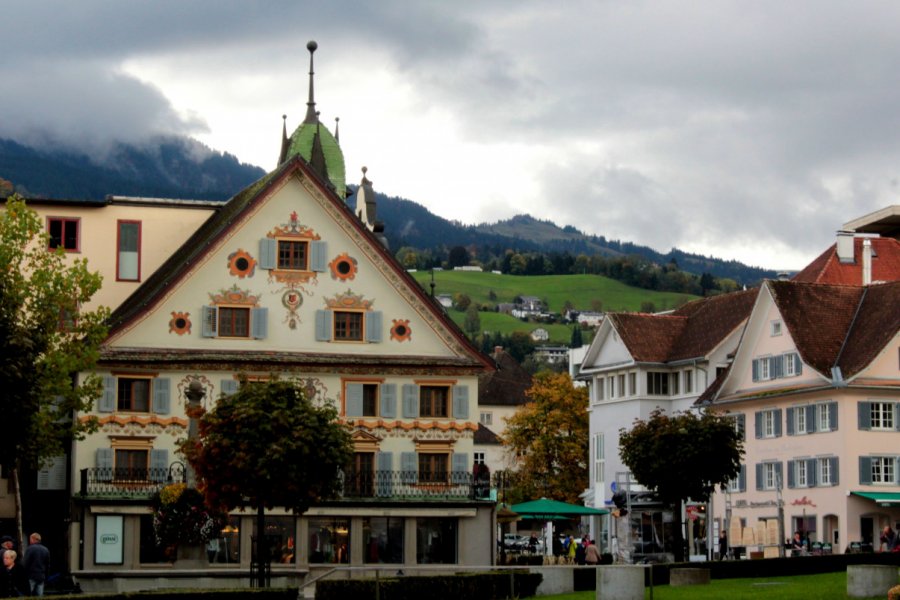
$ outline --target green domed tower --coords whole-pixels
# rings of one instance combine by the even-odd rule
[[[305,118],[288,139],[286,132],[286,121],[283,130],[283,137],[279,165],[296,155],[301,155],[321,175],[332,183],[338,196],[342,198],[346,197],[345,165],[343,154],[339,145],[337,124],[334,136],[319,120],[318,113],[315,108],[313,55],[317,47],[316,41],[310,41],[307,45],[310,55],[309,86],[309,96]]]

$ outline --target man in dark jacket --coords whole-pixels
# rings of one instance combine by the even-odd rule
[[[41,542],[42,539],[39,533],[32,533],[29,537],[29,545],[25,551],[24,566],[30,589],[30,595],[35,596],[43,596],[44,588],[44,584],[49,573],[50,563],[50,555],[49,551]]]
[[[2,557],[2,568],[0,568],[0,597],[17,597],[27,595],[28,591],[28,583],[23,568],[16,563],[17,553],[12,550],[4,550]]]

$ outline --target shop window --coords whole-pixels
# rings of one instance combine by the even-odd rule
[[[308,549],[309,563],[344,564],[349,563],[350,523],[348,519],[322,518],[309,518],[309,545]]]
[[[451,518],[417,518],[416,523],[417,540],[416,557],[417,564],[454,564],[458,563],[457,552],[457,519]]]
[[[230,515],[219,536],[209,541],[206,548],[208,561],[212,564],[240,564],[240,517]]]
[[[397,564],[402,564],[404,560],[404,518],[390,517],[370,517],[363,520],[363,539],[366,546],[364,553],[364,562],[368,564],[380,563]]]
[[[265,516],[265,544],[268,549],[268,554],[272,563],[289,564],[296,564],[295,547],[295,519],[291,517],[279,517]],[[256,544],[254,543],[251,550],[251,561],[256,562]],[[255,541],[257,534],[257,529],[254,521],[252,536]]]

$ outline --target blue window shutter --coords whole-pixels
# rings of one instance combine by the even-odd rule
[[[310,270],[318,272],[324,272],[327,268],[327,242],[323,241],[313,241],[309,243],[310,251]]]
[[[737,416],[737,420],[739,428],[741,432],[742,440],[746,440],[746,415],[742,413]]]
[[[755,466],[756,476],[756,490],[760,491],[764,490],[763,471],[763,464],[758,462]]]
[[[838,402],[831,402],[827,404],[830,406],[829,411],[829,426],[831,431],[835,431],[838,430]]]
[[[802,373],[802,362],[799,353],[794,353],[794,359],[795,375],[800,376]]]
[[[330,341],[332,338],[332,312],[328,310],[317,310],[315,317],[316,339],[318,341]]]
[[[277,243],[275,239],[271,238],[262,238],[259,243],[259,266],[263,269],[275,269],[277,265],[276,260],[276,255]]]
[[[858,428],[861,430],[871,430],[871,402],[858,402]]]
[[[778,379],[781,375],[781,356],[774,356],[769,358],[769,379]]]
[[[380,343],[382,340],[382,311],[371,311],[365,314],[366,341],[372,343]]]
[[[453,453],[452,458],[451,483],[458,484],[462,484],[468,482],[469,464],[469,457],[468,453]]]
[[[220,388],[222,396],[229,396],[235,394],[238,390],[239,382],[232,378],[221,380]]]
[[[774,409],[774,413],[775,437],[780,437],[782,434],[782,409]]]
[[[251,317],[252,337],[256,339],[265,339],[267,336],[267,324],[268,308],[264,307],[251,308]]]
[[[752,359],[752,381],[755,382],[759,381],[759,359]]]
[[[392,495],[393,475],[393,453],[389,452],[378,452],[376,455],[376,471],[375,475],[376,489],[376,495],[379,497],[388,497]]]
[[[865,456],[859,456],[859,483],[863,485],[868,485],[872,483],[872,461],[871,457]]]
[[[787,464],[788,473],[787,480],[787,488],[794,488],[796,484],[795,483],[795,472],[796,466],[795,461],[789,460]]]
[[[347,417],[360,417],[363,413],[363,384],[355,383],[348,383],[345,388],[346,392],[345,412]]]
[[[762,439],[763,437],[762,423],[763,423],[763,411],[756,411],[754,417],[755,415],[755,439]]]
[[[818,424],[816,420],[816,405],[809,405],[805,407],[806,413],[806,420],[807,426],[806,433],[809,434],[816,432],[818,427]]]
[[[396,384],[382,384],[380,387],[380,413],[382,417],[392,419],[397,417],[397,393]]]
[[[117,379],[113,376],[103,376],[103,391],[98,403],[98,412],[114,412],[116,408],[117,388]]]
[[[745,464],[741,464],[738,480],[738,492],[746,492],[746,487],[747,469]]]
[[[96,450],[95,459],[95,465],[97,469],[110,470],[102,479],[111,479],[111,471],[113,467],[113,450],[110,448],[100,448]]]
[[[817,478],[817,461],[814,457],[810,459],[807,459],[807,484],[810,488],[816,486]]]
[[[783,473],[783,463],[779,461],[775,463],[775,472],[778,480],[782,481],[782,485],[784,484]]]
[[[796,407],[790,407],[786,409],[786,435],[790,436],[794,435],[794,429],[795,425],[794,423],[795,413]]]
[[[402,418],[418,418],[419,414],[419,389],[417,384],[403,384],[402,389]]]
[[[462,385],[453,385],[452,417],[456,419],[469,419],[469,390],[468,386]]]
[[[900,431],[900,403],[893,403],[893,415],[894,429]],[[895,464],[900,464],[900,461],[895,461]]]
[[[149,479],[152,481],[159,482],[165,481],[168,477],[168,468],[169,464],[168,457],[168,450],[162,449],[154,449],[150,451],[150,475]]]
[[[417,453],[413,452],[401,452],[401,482],[407,484],[413,484],[417,482],[417,472],[418,466]]]
[[[155,378],[152,383],[153,387],[153,404],[152,408],[154,413],[162,415],[171,413],[170,404],[170,393],[171,383],[169,378]]]
[[[214,306],[201,306],[201,337],[216,337],[217,327],[217,308]]]
[[[839,457],[832,457],[827,460],[831,461],[831,466],[832,486],[836,486],[839,485]]]

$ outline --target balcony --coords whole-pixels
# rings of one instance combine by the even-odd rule
[[[173,483],[186,483],[186,476],[184,464],[177,462],[167,468],[86,468],[81,470],[79,495],[83,497],[119,499],[148,499],[166,485]]]
[[[488,479],[475,479],[470,472],[457,472],[421,474],[414,471],[373,471],[361,472],[349,470],[342,473],[339,500],[352,501],[368,499],[372,500],[459,501],[483,499],[489,498],[491,486]],[[81,470],[81,486],[79,492],[82,497],[118,499],[148,499],[167,484],[185,482],[185,469],[181,463],[176,463],[167,469],[135,469],[89,468]]]

